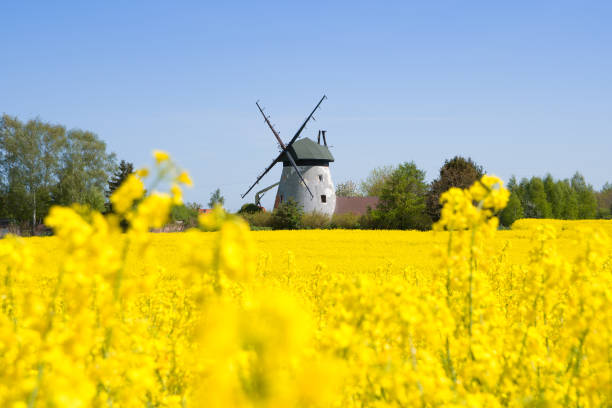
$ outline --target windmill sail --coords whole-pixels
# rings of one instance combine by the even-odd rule
[[[297,139],[305,127],[308,122],[312,119],[315,112],[326,97],[324,94],[323,96],[293,137],[287,145],[284,145],[280,137],[259,105],[258,102],[256,104],[262,115],[263,115],[266,122],[274,134],[282,149],[279,155],[264,171],[241,197],[244,198],[258,183],[278,162],[282,161],[283,155],[287,157],[292,166],[295,170],[312,198],[314,198],[314,195],[306,183],[293,158],[288,150]]]

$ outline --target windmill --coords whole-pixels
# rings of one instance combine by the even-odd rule
[[[291,199],[300,204],[305,212],[311,212],[316,211],[330,216],[334,213],[336,199],[334,187],[328,164],[335,160],[328,149],[325,131],[319,131],[317,143],[307,138],[297,140],[307,124],[312,119],[314,114],[326,97],[324,95],[303,123],[290,141],[286,145],[281,139],[278,133],[257,101],[256,105],[274,135],[281,150],[279,154],[257,179],[254,183],[242,196],[243,199],[277,163],[283,163],[283,169],[275,201],[275,208],[281,203]],[[323,136],[324,145],[321,145],[321,136]]]

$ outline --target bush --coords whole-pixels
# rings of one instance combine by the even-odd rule
[[[187,228],[197,227],[198,223],[198,218],[200,205],[197,203],[189,203],[180,205],[173,206],[170,213],[170,220],[173,224],[179,221]]]
[[[301,221],[301,228],[308,229],[325,229],[330,227],[330,218],[328,215],[315,211],[313,212],[303,214]]]
[[[263,210],[262,208],[253,203],[247,203],[242,206],[238,212],[238,214],[243,214],[247,213],[250,214],[260,212],[264,211]]]
[[[272,225],[272,214],[268,212],[262,211],[252,213],[241,213],[240,216],[248,222],[251,229],[254,230],[271,229]]]
[[[359,229],[363,228],[361,220],[364,216],[352,213],[346,213],[342,214],[333,214],[330,224],[331,228],[348,229]]]
[[[294,200],[289,200],[278,205],[278,206],[274,211],[272,215],[272,223],[271,225],[273,229],[300,229],[303,213],[303,209]]]

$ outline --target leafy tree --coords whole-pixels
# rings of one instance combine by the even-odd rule
[[[54,192],[54,203],[62,205],[69,205],[73,203],[85,204],[99,211],[104,210],[105,194],[105,188],[107,184],[108,174],[112,172],[115,167],[115,155],[106,153],[106,143],[101,140],[93,132],[78,130],[70,130],[67,135],[65,147],[62,153],[58,175],[59,180]]]
[[[575,191],[571,186],[569,180],[562,180],[557,183],[559,187],[561,194],[561,203],[560,218],[569,220],[578,219],[578,200],[577,195]]]
[[[187,227],[196,227],[198,224],[199,209],[202,208],[200,204],[194,202],[190,203],[186,203],[181,205],[176,205],[172,207],[170,214],[170,220],[175,223],[177,222],[181,222]]]
[[[134,172],[134,168],[132,163],[121,160],[117,168],[113,173],[111,177],[108,182],[108,187],[105,194],[108,199],[113,193],[125,180],[128,176]]]
[[[301,222],[303,214],[303,210],[301,206],[291,199],[279,204],[272,214],[271,224],[273,229],[297,229],[301,227]]]
[[[8,212],[12,214],[20,221],[25,221],[28,213],[32,224],[32,229],[47,212],[51,204],[51,190],[56,183],[61,153],[66,144],[65,127],[44,123],[38,119],[31,120],[24,124],[15,117],[3,115],[0,121],[0,149],[3,153],[2,168],[1,172],[6,188],[7,195],[6,200]]]
[[[395,170],[395,166],[382,166],[376,168],[372,170],[366,179],[361,182],[360,188],[363,195],[368,196],[380,196],[384,185],[391,175]]]
[[[608,218],[612,217],[612,184],[607,182],[597,194],[598,208],[599,208],[598,213],[599,218]]]
[[[213,208],[217,205],[223,206],[224,204],[224,197],[222,196],[219,188],[217,188],[211,195],[208,204],[209,208]]]
[[[392,229],[414,229],[425,230],[431,226],[431,220],[427,214],[425,200],[427,192],[427,185],[424,180],[425,172],[421,170],[412,162],[406,162],[397,167],[385,182],[379,197],[379,203],[376,209],[372,211],[374,225],[379,228]]]
[[[336,187],[336,196],[341,197],[355,197],[362,196],[355,182],[349,180],[345,182],[339,183]]]
[[[532,218],[552,218],[552,213],[551,206],[548,200],[542,178],[536,177],[532,177],[527,187],[531,214],[527,217]]]
[[[578,219],[592,219],[596,218],[598,206],[597,205],[597,198],[591,185],[587,184],[584,178],[580,173],[576,172],[571,180],[572,189],[576,192],[578,203]]]
[[[551,217],[557,219],[562,218],[563,203],[562,198],[562,189],[560,183],[555,181],[551,175],[547,174],[543,181],[544,187],[546,194],[547,200],[550,204],[551,212]]]
[[[499,218],[502,225],[509,227],[518,219],[523,218],[524,214],[521,202],[519,198],[517,193],[511,192],[508,202],[506,206],[501,212]]]
[[[445,161],[444,165],[440,169],[439,177],[433,181],[428,192],[426,202],[427,208],[427,212],[434,222],[439,220],[442,207],[440,203],[440,195],[452,187],[456,187],[464,189],[469,187],[483,176],[484,172],[483,168],[475,163],[471,158],[466,159],[457,155],[454,158]]]

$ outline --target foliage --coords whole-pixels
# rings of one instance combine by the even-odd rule
[[[330,227],[334,228],[347,229],[359,229],[364,227],[362,223],[362,216],[352,213],[345,213],[343,214],[333,214],[330,224]]]
[[[396,166],[383,166],[375,168],[371,171],[366,179],[362,181],[360,187],[362,195],[367,196],[380,196],[382,193],[383,187],[392,174],[396,170]]]
[[[336,197],[358,197],[362,195],[359,190],[357,184],[351,180],[347,180],[346,182],[338,183],[336,187]]]
[[[501,212],[499,217],[501,225],[508,227],[512,226],[515,221],[524,217],[523,209],[519,198],[516,193],[511,193],[509,197],[508,203],[504,209]]]
[[[96,135],[91,132],[79,130],[70,130],[66,136],[66,144],[62,154],[58,176],[59,180],[53,191],[55,205],[69,205],[75,203],[89,206],[94,209],[100,211],[104,209],[105,198],[104,193],[108,180],[108,176],[115,168],[115,157],[106,153],[106,143],[100,140]]]
[[[596,194],[598,205],[598,218],[604,218],[608,219],[612,218],[612,183],[607,183],[602,187],[601,191]]]
[[[251,229],[272,229],[272,213],[264,211],[252,213],[241,213],[240,216],[247,221]]]
[[[372,211],[373,223],[377,228],[394,229],[416,229],[421,230],[428,229],[431,225],[431,220],[425,212],[425,199],[427,191],[427,186],[425,182],[425,172],[417,168],[413,162],[407,162],[398,166],[390,175],[383,186],[379,197],[380,201],[376,209]]]
[[[441,195],[452,187],[467,188],[476,181],[481,178],[484,173],[483,167],[478,165],[470,158],[466,159],[460,156],[456,156],[449,160],[446,160],[440,171],[438,178],[431,183],[427,196],[426,202],[428,214],[434,222],[439,220],[442,207],[440,200]]]
[[[208,204],[209,208],[213,208],[217,206],[221,206],[221,208],[224,204],[225,199],[224,198],[221,194],[221,192],[219,188],[217,188],[212,194],[211,192],[210,198]]]
[[[304,212],[301,206],[293,200],[290,199],[278,205],[272,213],[271,223],[272,229],[299,229],[301,226],[302,217]]]
[[[315,211],[311,212],[303,213],[300,224],[300,227],[304,229],[325,229],[330,227],[330,217],[326,214],[321,213]]]
[[[108,175],[114,167],[115,155],[106,153],[106,145],[93,133],[80,130],[71,130],[67,132],[63,126],[46,123],[36,119],[24,123],[13,117],[4,114],[0,120],[0,187],[2,214],[19,222],[29,221],[33,227],[43,219],[52,205],[67,205],[73,203],[83,204],[99,210],[104,207],[104,189]]]
[[[524,211],[524,216],[528,218],[590,219],[598,217],[598,196],[591,185],[587,184],[584,178],[580,173],[576,173],[570,180],[554,180],[550,174],[543,179],[534,176],[530,179],[523,178],[518,184],[514,178],[509,182],[509,189],[518,196]]]
[[[242,206],[238,212],[238,214],[250,214],[262,211],[262,208],[253,203],[247,203]]]
[[[111,196],[114,192],[125,180],[128,176],[134,172],[133,163],[127,162],[122,159],[117,168],[113,173],[111,177],[108,181],[108,186],[105,194],[107,198]]]
[[[198,222],[199,210],[202,206],[198,203],[192,202],[173,206],[170,213],[170,221],[174,223],[179,221],[188,228],[193,228],[197,226]]]

